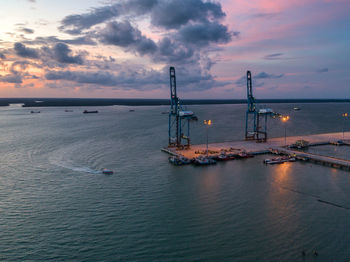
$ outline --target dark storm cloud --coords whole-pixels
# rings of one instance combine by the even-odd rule
[[[64,80],[71,81],[82,84],[94,84],[104,86],[110,86],[114,87],[139,90],[144,89],[144,86],[157,85],[167,83],[167,81],[160,72],[155,71],[129,72],[120,72],[118,75],[103,71],[88,72],[82,71],[50,71],[45,74],[45,78],[48,80]]]
[[[14,49],[16,54],[21,57],[28,58],[35,58],[35,59],[39,57],[39,54],[37,50],[32,48],[28,48],[24,45],[21,43],[18,42],[14,44]]]
[[[329,71],[329,69],[327,68],[321,68],[316,71],[316,72],[321,73],[325,73]]]
[[[108,23],[104,29],[100,34],[100,40],[105,44],[114,45],[124,47],[131,47],[135,49],[139,53],[142,55],[149,53],[154,53],[157,48],[156,44],[151,39],[144,37],[138,29],[133,27],[127,20],[123,22],[112,22]]]
[[[69,15],[62,20],[60,30],[73,34],[83,34],[82,38],[78,38],[73,42],[63,41],[61,42],[72,44],[94,44],[94,40],[107,45],[113,45],[121,47],[127,51],[136,53],[140,55],[151,55],[154,61],[160,61],[169,63],[176,62],[183,62],[187,63],[197,59],[201,59],[201,53],[203,49],[216,44],[222,44],[230,42],[233,37],[239,37],[240,32],[230,32],[228,27],[219,22],[225,15],[220,4],[214,1],[194,0],[123,0],[113,4],[95,8],[86,13]],[[146,17],[150,19],[152,25],[165,29],[179,29],[177,30],[168,32],[165,37],[156,43],[151,39],[147,37],[137,28],[129,22],[130,16],[134,20]],[[103,28],[102,24],[99,28],[91,28],[91,26],[106,23]],[[44,40],[56,41],[51,36],[51,39],[36,39],[37,41]],[[109,21],[118,18],[118,21]]]
[[[33,40],[28,40],[22,42],[29,45],[47,44],[64,43],[74,45],[97,45],[96,41],[93,40],[89,35],[85,35],[85,36],[78,37],[71,39],[62,39],[55,37],[57,36],[37,37]]]
[[[88,29],[93,26],[99,24],[106,22],[114,18],[131,14],[141,15],[144,14],[149,13],[152,8],[158,4],[159,0],[125,0],[115,4],[100,7],[91,9],[90,12],[85,13],[81,14],[77,14],[66,16],[61,22],[60,30],[73,35],[82,33],[83,29]]]
[[[197,62],[193,64],[187,65],[176,68],[177,81],[179,88],[185,91],[199,91],[208,90],[212,88],[218,87],[222,87],[233,83],[226,81],[218,81],[209,73],[201,67]]]
[[[197,24],[191,24],[184,26],[179,30],[179,34],[182,40],[187,43],[195,45],[207,46],[211,43],[227,43],[231,41],[232,37],[232,33],[229,32],[227,27],[221,24],[214,22],[213,23],[209,22]]]
[[[164,67],[162,71],[140,69],[136,70],[126,67],[121,67],[118,73],[112,73],[104,70],[92,71],[70,71],[66,70],[60,71],[47,71],[45,75],[46,80],[52,81],[63,80],[78,84],[86,85],[107,86],[113,87],[113,89],[142,90],[160,88],[168,85],[169,74],[168,67]],[[230,82],[218,81],[215,80],[212,75],[203,72],[197,64],[189,67],[183,66],[177,70],[177,77],[178,85],[185,89],[182,91],[190,90],[195,91],[199,91],[230,84]]]
[[[211,19],[219,19],[225,16],[225,14],[222,10],[220,3],[208,2],[204,2],[201,0],[166,0],[164,1],[160,1],[152,10],[151,16],[151,20],[152,24],[157,26],[162,27],[169,29],[178,28],[181,26],[186,24],[191,21],[194,22],[205,22]]]
[[[90,12],[83,14],[77,14],[66,16],[61,22],[61,26],[58,28],[62,31],[64,31],[70,34],[80,34],[82,30],[87,29],[97,24],[99,24],[109,20],[114,17],[119,16],[118,5],[111,5],[109,6],[105,6],[97,8],[93,8]]]
[[[7,74],[9,75],[1,76],[0,77],[0,82],[11,83],[16,84],[20,84],[24,81],[22,81],[22,76],[19,74]]]
[[[101,7],[94,8],[84,13],[66,16],[61,22],[60,30],[69,34],[80,34],[79,38],[70,40],[61,40],[56,37],[44,38],[36,38],[37,43],[45,44],[45,40],[54,45],[56,42],[74,45],[102,43],[101,44],[118,46],[128,52],[132,52],[141,56],[148,55],[155,62],[177,66],[182,76],[178,82],[189,90],[202,90],[229,84],[230,82],[216,81],[214,76],[210,74],[210,68],[216,62],[212,62],[207,52],[219,51],[214,47],[218,44],[224,44],[229,42],[235,37],[239,37],[240,32],[231,32],[228,27],[219,22],[226,16],[219,2],[208,0],[119,0]],[[124,88],[138,90],[158,86],[162,83],[168,84],[168,66],[163,72],[143,70],[101,59],[99,60],[86,60],[84,65],[91,70],[95,68],[95,72],[71,71],[66,70],[58,71],[47,71],[46,80],[65,80],[73,83],[107,86],[112,86],[117,89]],[[145,20],[150,22],[152,26],[157,28],[162,36],[157,42],[149,38],[135,26],[141,20]],[[45,65],[51,69],[64,66],[55,64],[51,59]],[[51,49],[46,48],[44,53],[50,54]],[[72,57],[71,53],[67,56]]]
[[[122,9],[124,13],[128,13],[128,12],[136,14],[145,14],[151,11],[153,7],[154,7],[162,0],[130,0],[122,2],[119,7],[120,8]]]
[[[53,47],[52,52],[53,50],[53,56],[55,60],[61,63],[74,64],[83,64],[83,59],[80,55],[76,55],[76,56],[71,55],[72,51],[69,47],[69,46],[63,43],[58,43]]]
[[[33,29],[21,27],[22,28],[17,29],[20,31],[27,34],[33,34],[34,32],[34,30]]]
[[[60,67],[64,67],[68,65],[69,64],[73,64],[80,65],[84,64],[84,56],[89,53],[85,52],[80,52],[77,54],[73,54],[72,50],[71,49],[67,44],[63,43],[57,43],[50,47],[46,46],[41,47],[40,52],[40,59],[42,63],[42,67],[47,67],[51,68]]]
[[[84,62],[84,57],[88,52],[80,52],[77,54],[73,54],[72,50],[67,44],[63,43],[56,43],[51,47],[47,46],[43,46],[39,49],[29,48],[24,45],[25,44],[19,43],[15,43],[14,50],[17,55],[24,58],[34,58],[41,62],[40,65],[35,63],[26,61],[26,63],[36,67],[63,67],[67,64],[73,64],[82,65]],[[18,65],[19,62],[15,62],[14,65]],[[22,63],[24,61],[19,61]]]
[[[215,2],[199,0],[125,0],[113,5],[109,5],[91,9],[89,12],[81,14],[74,14],[65,17],[61,22],[60,30],[70,34],[80,34],[84,29],[88,29],[93,26],[99,24],[109,21],[114,18],[123,17],[130,15],[142,15],[149,14],[151,19],[151,23],[156,26],[168,29],[180,28],[183,25],[185,25],[190,22],[206,22],[223,18],[225,15],[220,4]]]
[[[170,63],[173,63],[185,61],[191,59],[194,53],[194,49],[191,47],[187,45],[187,46],[177,42],[172,41],[170,38],[166,37],[159,41],[158,44],[158,50],[159,48],[158,56],[155,58],[156,60],[167,61]]]

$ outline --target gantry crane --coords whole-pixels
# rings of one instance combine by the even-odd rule
[[[256,104],[256,101],[253,95],[252,84],[252,79],[251,72],[247,70],[247,101],[248,107],[246,112],[246,116],[245,139],[248,140],[255,140],[258,142],[266,142],[267,138],[267,116],[273,117],[278,114],[274,113],[272,109],[268,108],[260,108],[260,110]]]
[[[184,111],[181,106],[180,101],[177,95],[176,80],[175,70],[174,66],[169,68],[170,78],[170,100],[169,123],[168,134],[169,138],[168,145],[170,147],[177,147],[181,148],[185,147],[190,148],[190,120],[197,120],[197,118],[192,111]],[[184,146],[182,142],[184,140],[187,142]],[[186,134],[183,133],[185,130]]]

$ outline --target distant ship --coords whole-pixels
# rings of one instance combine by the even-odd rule
[[[298,107],[294,107],[294,109],[293,107],[294,111],[299,111],[301,109]]]
[[[70,110],[66,109],[65,112],[73,112],[73,110]]]
[[[83,112],[84,114],[91,113],[98,113],[98,111],[97,110],[93,111],[84,110]]]
[[[32,111],[29,113],[33,114],[36,113],[40,113],[40,111]]]

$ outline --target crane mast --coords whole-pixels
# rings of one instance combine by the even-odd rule
[[[254,140],[258,142],[266,142],[267,138],[267,115],[272,117],[279,114],[274,113],[272,109],[268,108],[260,108],[256,105],[256,101],[253,95],[252,83],[252,79],[251,72],[247,70],[247,103],[248,107],[246,113],[245,139],[246,140]]]
[[[168,134],[168,147],[176,147],[180,148],[185,147],[190,148],[190,120],[197,120],[197,118],[192,111],[184,111],[180,105],[180,101],[177,95],[176,78],[175,70],[174,66],[169,68],[170,80],[170,104]],[[185,146],[182,142],[184,139],[186,142]],[[186,134],[183,134],[185,130]]]

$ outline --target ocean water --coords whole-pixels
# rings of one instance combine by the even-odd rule
[[[160,112],[169,110],[167,106],[142,107],[128,107],[118,106],[93,108],[99,110],[99,114],[82,114],[83,108],[71,108],[74,112],[64,112],[64,108],[40,108],[41,114],[29,114],[31,109],[13,106],[0,108],[0,261],[350,261],[350,172],[301,162],[267,166],[262,163],[267,156],[259,156],[251,159],[231,161],[208,167],[176,167],[169,164],[166,155],[159,150],[167,144],[167,116]],[[350,130],[350,119],[342,119],[341,113],[349,111],[350,103],[328,103],[324,104],[276,104],[270,105],[278,112],[291,115],[287,127],[287,135],[335,132]],[[214,122],[209,131],[209,141],[216,142],[242,139],[244,132],[245,105],[202,105],[187,107],[198,115],[199,121],[192,126],[192,143],[205,143],[206,135],[203,120],[210,119]],[[350,159],[350,147],[326,146],[311,149],[315,152],[330,154]],[[284,126],[277,120],[270,119],[268,131],[270,137],[284,136]],[[101,173],[102,167],[115,170],[115,175],[107,176]],[[293,106],[301,107],[301,111],[292,111]],[[319,253],[317,258],[311,254],[314,249]],[[327,204],[318,200],[334,203],[342,207]],[[306,250],[306,257],[301,256],[301,250]]]

